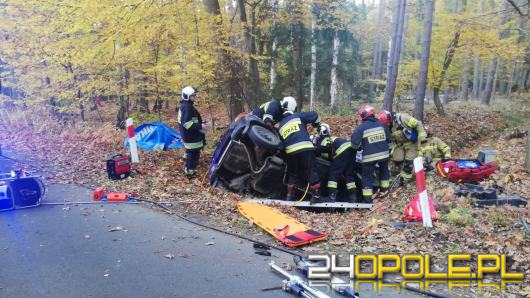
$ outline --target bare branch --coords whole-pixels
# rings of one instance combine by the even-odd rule
[[[519,6],[515,3],[514,2],[513,0],[506,0],[518,13],[519,15],[523,16],[530,17],[529,13],[527,12],[526,14],[522,12]]]

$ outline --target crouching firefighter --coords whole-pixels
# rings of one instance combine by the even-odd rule
[[[205,144],[205,134],[202,129],[202,119],[200,114],[194,106],[194,100],[196,100],[196,95],[198,91],[195,88],[188,86],[183,89],[181,94],[182,100],[180,103],[178,114],[179,129],[181,134],[186,151],[185,162],[185,176],[192,177],[196,175],[196,170],[200,156],[200,152]]]
[[[388,167],[389,153],[389,149],[391,145],[390,130],[375,118],[375,109],[368,105],[364,105],[359,109],[357,114],[361,118],[362,122],[353,133],[351,137],[351,144],[354,149],[362,150],[362,189],[363,199],[365,203],[372,203],[373,191],[373,187],[379,185],[379,190],[381,195],[385,195],[388,191],[389,186],[389,171]],[[375,184],[375,177],[376,167],[378,171],[379,184]]]
[[[413,161],[419,154],[419,145],[427,136],[423,126],[422,122],[405,113],[395,113],[393,117],[392,137],[394,144],[392,151],[392,158],[396,165],[401,168],[400,176],[403,182],[409,182],[413,177]]]
[[[356,156],[356,152],[349,141],[331,135],[331,130],[328,124],[323,123],[320,125],[318,137],[314,141],[316,148],[317,155],[331,162],[328,174],[327,188],[329,197],[324,200],[332,203],[336,201],[338,193],[338,183],[339,177],[344,176],[346,180],[346,185],[348,193],[348,201],[354,204],[357,200],[357,188],[355,178],[355,170],[356,164],[355,160]]]
[[[318,175],[316,172],[316,162],[315,149],[309,135],[307,128],[307,124],[312,124],[314,128],[319,126],[319,115],[315,112],[310,112],[294,113],[297,105],[296,100],[291,97],[286,97],[282,103],[283,113],[279,128],[279,132],[285,148],[288,177],[288,188],[287,199],[291,201],[298,199],[296,195],[296,188],[297,184],[304,184],[304,189],[309,188],[311,199],[311,203],[316,203],[320,201],[319,191],[320,185]]]
[[[265,124],[271,128],[277,123],[281,120],[282,114],[284,112],[282,107],[282,103],[285,99],[290,97],[286,97],[282,100],[273,99],[261,105],[256,109],[252,110],[251,114],[263,120]]]
[[[433,170],[434,166],[439,160],[446,159],[451,159],[451,150],[449,146],[439,138],[433,136],[432,130],[429,126],[424,126],[427,136],[427,138],[423,141],[419,151],[419,155],[423,157],[426,165],[426,170]]]

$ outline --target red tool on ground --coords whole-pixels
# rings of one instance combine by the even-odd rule
[[[105,192],[105,189],[102,187],[98,187],[93,193],[93,200],[96,201],[118,202],[126,202],[133,198],[129,196],[129,195],[123,192]]]

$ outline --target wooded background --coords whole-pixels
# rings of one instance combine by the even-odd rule
[[[153,113],[177,105],[181,88],[190,84],[199,88],[202,98],[211,103],[223,102],[232,118],[244,110],[248,110],[273,97],[294,96],[304,110],[327,107],[333,112],[346,113],[361,102],[382,101],[386,110],[405,100],[415,100],[415,115],[423,119],[424,99],[433,100],[439,113],[444,113],[443,106],[451,100],[477,100],[486,105],[497,95],[527,94],[530,84],[529,1],[504,0],[176,0],[4,0],[0,2],[0,41],[1,93],[17,99],[15,103],[51,105],[55,110],[76,111],[83,115],[85,109],[92,107],[97,96],[120,106],[115,124],[122,127],[127,116],[134,110]]]

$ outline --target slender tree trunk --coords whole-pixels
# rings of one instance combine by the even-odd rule
[[[515,61],[513,61],[511,67],[509,80],[507,86],[506,92],[505,93],[507,97],[510,97],[512,91],[515,73]]]
[[[311,24],[311,63],[310,86],[310,111],[315,111],[315,101],[316,79],[317,58],[316,51],[316,20],[317,19],[316,12],[317,12],[316,5],[313,0],[311,4],[312,5]]]
[[[462,98],[464,101],[468,101],[469,99],[469,88],[468,84],[469,78],[469,61],[466,60],[464,63],[464,71],[462,83]]]
[[[396,16],[398,24],[396,33],[396,37],[394,45],[395,52],[392,56],[391,70],[389,78],[387,80],[387,85],[385,90],[384,103],[384,109],[390,111],[392,110],[393,100],[394,95],[397,83],[398,70],[399,66],[399,60],[401,48],[401,43],[403,35],[403,30],[404,22],[406,11],[406,0],[399,0],[399,8]]]
[[[382,48],[382,37],[380,32],[382,25],[384,13],[384,0],[380,0],[378,10],[377,21],[376,25],[378,30],[374,45],[373,61],[372,72],[372,78],[377,80],[381,80],[380,68],[381,70]],[[370,93],[373,94],[376,89],[376,84],[370,84]]]
[[[449,103],[449,89],[445,89],[444,92],[443,104],[446,105]]]
[[[394,59],[395,47],[397,36],[399,20],[399,11],[401,6],[400,3],[401,0],[394,0],[394,4],[393,9],[394,13],[392,16],[392,30],[391,37],[389,41],[387,56],[387,63],[386,76],[387,80],[390,78],[392,65]]]
[[[337,70],[338,60],[340,41],[339,36],[339,32],[335,31],[333,42],[332,66],[331,71],[331,75],[330,98],[330,103],[332,111],[335,111],[337,106],[337,86],[338,82],[337,77]]]
[[[292,0],[293,9],[291,10],[294,15],[295,22],[292,26],[293,59],[294,81],[295,97],[298,103],[298,109],[301,110],[303,109],[304,98],[303,93],[303,39],[304,27],[301,21],[298,16],[302,16],[302,10],[301,5],[298,1]]]
[[[479,89],[478,98],[481,98],[485,87],[484,84],[485,83],[484,78],[485,67],[486,61],[482,61],[480,66],[479,77]]]
[[[458,46],[460,35],[460,31],[456,31],[454,36],[446,52],[443,65],[442,70],[436,83],[433,89],[433,100],[436,107],[438,113],[442,115],[444,114],[443,106],[439,98],[439,91],[445,79],[445,75],[448,69],[452,62],[455,53]]]
[[[483,96],[482,95],[481,102],[483,104],[488,105],[490,104],[493,88],[495,73],[497,65],[497,57],[494,57],[490,63],[488,74],[488,78],[486,84],[486,85]]]
[[[258,68],[256,59],[255,58],[256,52],[254,36],[253,32],[251,32],[255,26],[255,10],[256,9],[252,8],[252,26],[253,27],[249,28],[247,15],[245,3],[245,0],[238,0],[238,4],[239,10],[240,20],[243,27],[245,44],[245,50],[249,58],[248,62],[249,70],[249,78],[246,84],[245,93],[246,94],[247,102],[250,107],[255,108],[257,103],[257,99],[260,98],[259,89],[260,89]]]
[[[272,0],[272,42],[271,58],[270,75],[270,89],[272,96],[276,96],[275,87],[276,89],[277,80],[276,59],[277,49],[277,45],[278,41],[276,29],[276,22],[278,6],[278,0]]]
[[[480,60],[477,55],[476,57],[475,55],[474,60],[473,77],[472,96],[474,99],[478,99],[479,97],[480,83],[479,77],[480,69]]]
[[[220,46],[219,52],[221,64],[217,66],[216,75],[220,80],[218,88],[222,91],[222,96],[226,101],[230,118],[233,119],[243,111],[243,104],[242,100],[243,96],[243,91],[240,83],[241,79],[240,75],[244,72],[241,66],[231,57],[229,52],[225,48],[229,46],[228,38],[224,38],[224,33],[222,17],[219,2],[218,0],[203,0],[206,12],[210,14],[215,22],[212,26],[212,28],[216,33],[214,37],[214,42]]]
[[[409,17],[407,13],[405,12],[404,16],[404,20],[402,37],[400,45],[401,49],[400,50],[400,60],[403,60],[403,58],[405,54],[406,49],[406,45],[408,30],[408,21]],[[406,9],[406,4],[405,6],[405,11]]]
[[[424,110],[424,101],[427,83],[428,72],[430,53],[431,40],[432,32],[432,26],[434,10],[434,0],[426,0],[425,5],[424,28],[423,38],[422,45],[422,51],[420,63],[420,67],[419,80],[416,92],[415,110],[414,114],[417,119],[423,120]]]

